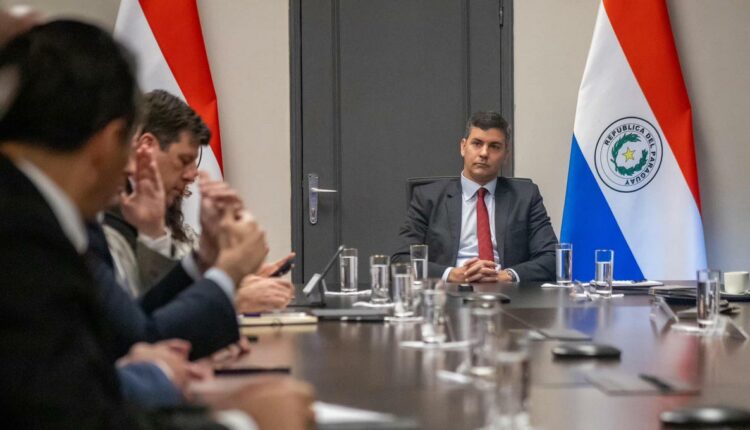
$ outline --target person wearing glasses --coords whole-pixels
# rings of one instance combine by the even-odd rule
[[[199,177],[197,162],[200,158],[201,149],[209,144],[211,132],[200,116],[181,99],[163,90],[154,90],[144,95],[141,108],[143,114],[133,140],[133,149],[153,158],[155,169],[150,169],[149,164],[135,163],[127,174],[129,178],[117,205],[107,211],[104,220],[104,231],[114,262],[117,279],[133,297],[142,296],[161,280],[185,258],[195,251],[196,255],[211,253],[209,235],[200,236],[185,222],[182,213],[182,197],[186,194],[188,186]],[[236,290],[235,303],[238,312],[259,312],[286,307],[294,295],[293,287],[288,280],[268,277],[295,254],[291,254],[277,262],[264,265],[255,274],[244,277]],[[205,175],[199,182],[203,203],[218,200],[220,204],[244,205],[238,195],[226,182],[209,180]],[[205,219],[211,208],[201,204],[201,219],[204,229],[209,229],[218,222]],[[208,254],[203,260],[212,260]]]

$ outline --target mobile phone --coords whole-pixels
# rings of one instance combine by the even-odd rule
[[[283,265],[270,275],[272,277],[279,277],[284,275],[290,271],[292,269],[293,265],[293,260],[295,259],[291,259],[286,261]]]

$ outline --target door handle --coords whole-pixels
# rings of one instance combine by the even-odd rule
[[[309,211],[309,222],[313,225],[317,224],[318,218],[318,193],[337,193],[337,190],[319,188],[319,176],[315,173],[310,173],[308,176],[308,189]]]

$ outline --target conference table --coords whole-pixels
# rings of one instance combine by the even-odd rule
[[[476,284],[473,292],[501,292],[512,300],[503,305],[499,323],[503,330],[532,330],[550,328],[571,328],[590,335],[595,342],[613,345],[623,351],[619,360],[575,359],[562,360],[554,358],[551,349],[562,342],[555,340],[530,341],[530,421],[536,429],[661,429],[659,416],[662,411],[690,405],[731,405],[750,409],[750,343],[731,337],[704,337],[656,326],[650,319],[652,297],[645,294],[590,301],[571,298],[568,288],[541,288],[540,283]],[[315,387],[317,400],[390,414],[415,421],[422,429],[479,429],[485,424],[486,394],[474,384],[443,378],[440,371],[454,372],[467,357],[467,350],[432,350],[405,348],[400,342],[420,339],[419,323],[365,323],[321,321],[317,325],[246,328],[244,333],[256,339],[249,353],[232,366],[289,366],[294,377],[307,381]],[[591,384],[584,375],[601,371],[616,371],[635,374],[646,373],[679,380],[701,388],[698,394],[668,395],[609,395]],[[472,293],[458,291],[458,286],[450,284],[447,308],[451,333],[458,338],[467,333],[469,316],[464,296]],[[731,318],[737,325],[750,331],[750,304],[738,303],[741,310]],[[345,308],[366,297],[328,296],[328,307]],[[248,378],[241,376],[217,377],[216,385],[229,388]]]

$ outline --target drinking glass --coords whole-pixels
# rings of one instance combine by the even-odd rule
[[[470,313],[471,340],[470,345],[470,363],[469,372],[476,377],[483,379],[491,379],[495,371],[495,355],[498,351],[499,331],[497,320],[500,311],[498,302],[495,298],[494,300],[477,300],[472,302]]]
[[[413,301],[411,297],[413,293],[412,284],[412,268],[411,264],[403,263],[396,263],[391,265],[392,284],[392,290],[394,306],[394,316],[397,318],[404,318],[414,316],[414,311],[411,305]]]
[[[697,289],[696,293],[697,319],[699,326],[704,328],[715,324],[718,318],[719,313],[720,287],[721,272],[714,270],[699,270],[697,273]]]
[[[530,363],[528,349],[528,339],[526,335],[507,333],[500,342],[500,346],[495,358],[495,410],[492,428],[513,429],[524,429],[529,428],[528,405],[530,382]]]
[[[428,246],[423,244],[410,245],[410,253],[414,282],[420,285],[422,280],[427,278],[428,274],[427,266],[428,262]]]
[[[370,260],[371,288],[371,302],[381,304],[389,302],[389,273],[390,257],[386,255],[371,255]]]
[[[612,250],[599,249],[595,251],[595,285],[597,293],[604,298],[610,298],[612,295],[612,291],[614,256],[614,251]]]
[[[556,245],[556,283],[561,286],[568,286],[572,284],[573,277],[572,276],[572,269],[573,245],[570,243],[560,243]]]
[[[441,343],[445,341],[446,337],[446,324],[444,310],[446,299],[445,283],[441,280],[433,280],[425,279],[421,295],[422,297],[420,306],[422,319],[421,326],[422,341],[425,343]]]
[[[358,252],[356,248],[344,248],[339,257],[341,288],[341,293],[356,293],[358,288]]]

